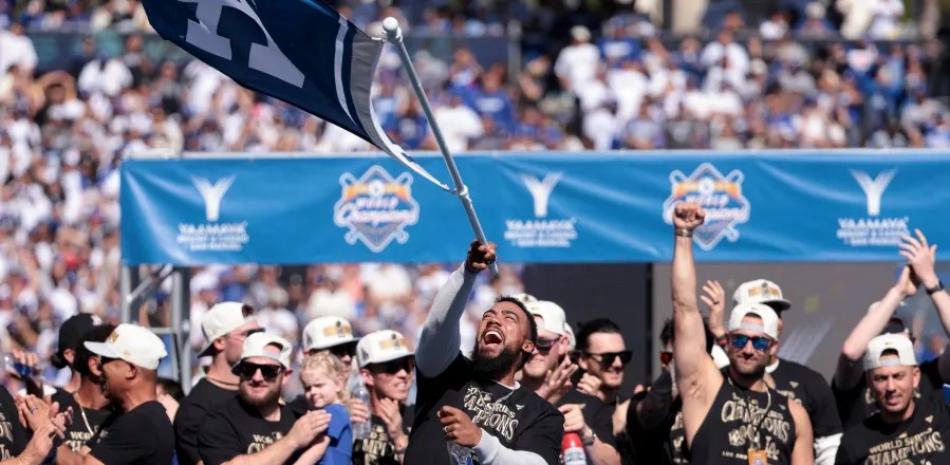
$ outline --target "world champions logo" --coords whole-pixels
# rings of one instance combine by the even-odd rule
[[[349,229],[344,238],[348,244],[362,243],[372,251],[377,253],[382,251],[394,240],[401,244],[408,242],[409,234],[405,228],[418,222],[420,211],[420,207],[413,197],[411,187],[413,180],[412,175],[405,172],[394,178],[379,165],[374,165],[359,178],[348,172],[340,176],[341,196],[334,208],[334,224]]]
[[[736,169],[724,176],[716,167],[709,163],[703,163],[688,176],[681,171],[675,170],[670,174],[671,194],[664,203],[663,208],[664,221],[668,224],[672,224],[672,213],[676,204],[682,202],[697,202],[706,210],[706,219],[704,224],[695,230],[694,237],[697,244],[704,250],[712,250],[724,237],[731,242],[738,241],[740,234],[736,226],[749,221],[751,207],[749,202],[742,193],[743,173]]]

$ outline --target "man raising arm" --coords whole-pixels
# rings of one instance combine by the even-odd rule
[[[684,426],[691,463],[742,464],[768,463],[774,464],[810,465],[814,463],[811,425],[803,408],[767,386],[764,380],[766,367],[777,352],[778,318],[773,309],[761,304],[741,304],[732,309],[727,328],[729,367],[721,373],[706,353],[705,333],[697,302],[695,267],[692,252],[692,234],[704,221],[705,211],[696,203],[677,204],[673,214],[675,238],[672,279],[675,378],[681,394]]]
[[[473,242],[464,266],[454,272],[436,296],[422,332],[416,354],[416,364],[419,376],[415,418],[404,463],[450,464],[449,447],[461,454],[473,453],[480,464],[491,465],[557,465],[559,458],[559,447],[563,431],[563,417],[552,405],[515,381],[515,375],[534,351],[537,329],[534,318],[520,301],[512,297],[501,297],[485,313],[479,326],[472,361],[459,353],[459,322],[477,273],[487,268],[495,257],[495,245]]]

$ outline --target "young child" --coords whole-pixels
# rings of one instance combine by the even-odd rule
[[[312,355],[305,356],[300,375],[301,382],[304,388],[304,395],[311,409],[323,409],[332,415],[326,434],[331,439],[326,452],[318,464],[321,465],[347,465],[351,464],[352,448],[352,433],[349,415],[344,405],[346,401],[346,395],[343,377],[345,372],[345,366],[337,357],[328,353],[323,352]]]

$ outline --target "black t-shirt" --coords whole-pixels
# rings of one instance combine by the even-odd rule
[[[840,389],[833,380],[831,387],[837,406],[837,410],[845,430],[860,423],[874,414],[878,411],[875,401],[867,385],[866,376],[862,375],[857,385],[850,389]],[[939,358],[918,365],[922,376],[915,397],[917,401],[925,405],[925,409],[933,411],[940,415],[947,415],[946,409],[939,407],[944,406],[942,388],[943,380],[939,372]]]
[[[522,387],[512,390],[492,380],[474,378],[473,363],[460,354],[443,373],[431,378],[419,376],[415,418],[405,459],[406,464],[450,464],[445,436],[437,414],[438,410],[446,405],[461,409],[482,429],[499,440],[502,445],[510,449],[530,451],[539,454],[549,465],[558,465],[560,458],[560,445],[563,434],[563,416],[549,403],[527,388]]]
[[[817,372],[801,364],[781,359],[778,366],[770,373],[775,382],[775,389],[780,393],[802,405],[808,414],[813,428],[815,439],[842,433],[841,419],[836,415],[836,411],[834,395],[825,379]]]
[[[601,400],[593,396],[581,392],[574,387],[561,397],[555,405],[558,407],[568,404],[579,404],[583,405],[582,412],[585,422],[593,431],[601,442],[608,444],[616,448],[616,442],[613,435],[612,408]]]
[[[211,411],[213,406],[236,396],[238,391],[222,388],[203,378],[197,382],[186,398],[182,400],[175,418],[174,427],[176,439],[177,455],[178,460],[181,465],[193,465],[201,460],[198,451],[198,434],[199,428],[207,413]]]
[[[919,404],[910,420],[895,424],[888,424],[883,422],[879,413],[848,429],[844,434],[836,456],[836,465],[892,464],[899,465],[939,465],[950,464],[950,450],[947,442],[950,438],[950,426],[945,415],[938,415],[933,411],[923,410]]]
[[[377,415],[372,415],[370,421],[370,432],[364,440],[354,440],[352,457],[353,465],[399,465],[394,443],[388,432],[384,422]],[[409,432],[408,426],[412,424],[412,408],[402,408],[403,421],[403,430],[407,435]]]
[[[216,405],[215,409],[206,416],[200,427],[198,434],[198,446],[199,454],[205,465],[218,465],[240,455],[251,454],[259,452],[280,439],[291,430],[296,420],[295,416],[291,408],[285,405],[280,405],[280,420],[275,422],[268,421],[261,417],[256,409],[244,403],[238,395]]]
[[[15,457],[22,452],[30,438],[30,434],[20,423],[18,418],[19,416],[14,399],[6,389],[0,386],[0,460],[4,460]]]
[[[68,408],[72,408],[72,421],[66,429],[65,442],[72,451],[79,452],[83,446],[93,446],[92,441],[102,426],[113,413],[112,409],[96,409],[82,408],[72,394],[62,389],[57,388],[56,392],[51,397],[54,402],[58,402],[60,411],[64,411]]]
[[[110,465],[170,465],[173,459],[175,443],[173,429],[163,405],[156,401],[148,401],[129,411],[114,417],[116,421],[104,423],[98,442],[92,447],[91,455],[103,463]]]
[[[674,453],[677,447],[681,448],[685,447],[685,436],[683,432],[681,413],[681,402],[679,398],[674,399],[672,393],[672,377],[669,371],[664,370],[653,382],[650,390],[635,395],[631,400],[627,413],[627,436],[630,440],[633,452],[631,463],[665,465],[676,463],[685,464],[685,460],[677,461]],[[649,412],[645,412],[645,424],[637,413],[638,406],[644,402],[650,403]]]
[[[789,399],[770,388],[767,393],[748,390],[735,385],[726,377],[714,400],[713,404],[689,445],[690,464],[703,465],[749,464],[748,451],[754,448],[765,451],[768,465],[789,465],[797,434],[794,420],[789,409]]]

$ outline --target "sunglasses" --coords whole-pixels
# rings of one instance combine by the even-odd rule
[[[411,374],[414,369],[414,360],[408,356],[404,358],[398,359],[375,364],[374,363],[371,370],[377,373],[396,374],[403,370]]]
[[[331,347],[327,349],[331,354],[339,358],[348,357],[353,357],[356,352],[356,343],[350,343],[348,344],[343,344]]]
[[[535,342],[535,346],[538,352],[547,355],[557,342],[558,342],[559,338],[547,339],[539,337]]]
[[[618,357],[620,360],[622,365],[629,363],[632,358],[632,351],[628,350],[617,352],[610,352],[597,354],[591,353],[586,353],[584,354],[596,360],[604,367],[608,367],[614,364],[614,362]]]
[[[673,359],[673,352],[671,351],[662,351],[659,353],[659,357],[661,364],[667,365],[671,363]]]
[[[770,338],[763,336],[755,336],[755,337],[739,334],[733,334],[729,336],[729,340],[732,346],[736,349],[743,349],[751,340],[753,348],[757,351],[762,352],[768,349],[772,345],[772,341]]]
[[[238,375],[244,379],[251,379],[259,369],[263,378],[268,381],[273,381],[281,372],[283,368],[279,365],[263,365],[246,362],[243,362],[238,368]]]

